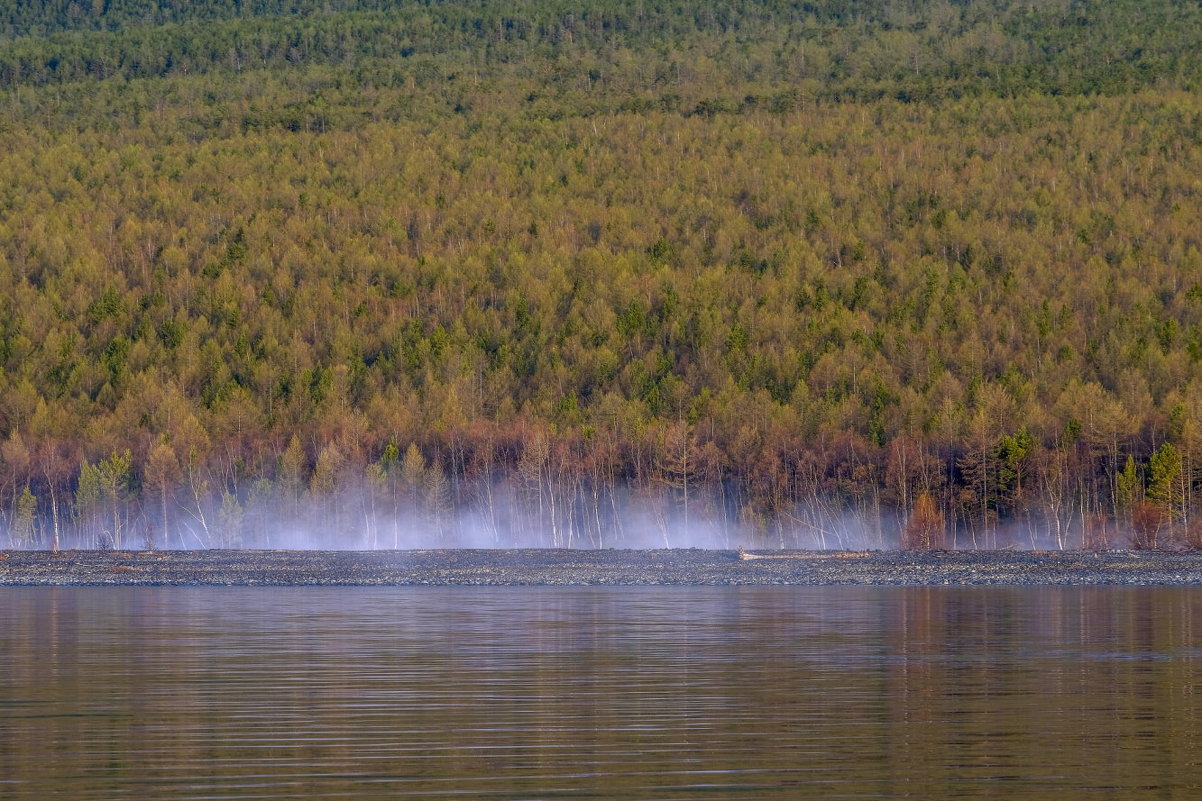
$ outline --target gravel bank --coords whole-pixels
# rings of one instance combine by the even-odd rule
[[[699,550],[531,550],[451,550],[360,552],[338,551],[126,551],[0,552],[0,585],[19,586],[52,585],[544,585],[1202,585],[1202,553],[1104,552],[760,552],[741,558],[740,552]]]

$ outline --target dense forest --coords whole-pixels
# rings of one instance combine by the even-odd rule
[[[16,547],[433,547],[441,545],[895,547],[1193,547],[1202,539],[1202,258],[1202,3],[1184,0],[728,0],[706,4],[645,0],[15,0],[0,13],[0,541]]]

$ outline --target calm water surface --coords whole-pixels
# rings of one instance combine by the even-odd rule
[[[1202,778],[1202,591],[1176,588],[638,588],[498,589],[17,588],[0,590],[0,799],[279,799],[404,798],[571,799],[1019,798],[1185,798],[1197,795]]]

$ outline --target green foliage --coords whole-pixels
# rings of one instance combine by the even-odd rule
[[[1170,513],[1175,510],[1176,506],[1180,501],[1179,480],[1182,468],[1181,458],[1173,444],[1165,442],[1151,456],[1149,462],[1149,477],[1147,491],[1148,500],[1163,507]]]
[[[221,537],[220,546],[233,548],[241,547],[243,543],[243,524],[245,516],[245,510],[235,494],[225,491],[222,495],[222,500],[219,515]]]
[[[37,499],[27,485],[22,491],[16,502],[10,535],[11,541],[14,547],[29,547],[35,544],[35,528],[37,508]]]
[[[1125,517],[1129,517],[1136,503],[1142,499],[1142,478],[1137,471],[1134,457],[1128,454],[1124,469],[1116,477],[1116,493],[1115,510],[1118,515]]]
[[[103,481],[98,467],[85,461],[81,465],[74,500],[74,511],[78,519],[90,513],[99,502],[103,491]]]
[[[996,448],[996,456],[998,460],[997,481],[998,492],[1003,506],[1002,512],[1011,515],[1018,511],[1025,501],[1027,495],[1032,488],[1028,486],[1031,469],[1030,463],[1036,448],[1036,441],[1025,426],[1014,435],[1002,436]]]

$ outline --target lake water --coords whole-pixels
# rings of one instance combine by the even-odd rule
[[[338,799],[396,798],[568,799],[1024,798],[1186,798],[1197,794],[1202,775],[1202,591],[1176,588],[741,588],[13,588],[0,590],[0,799]]]

